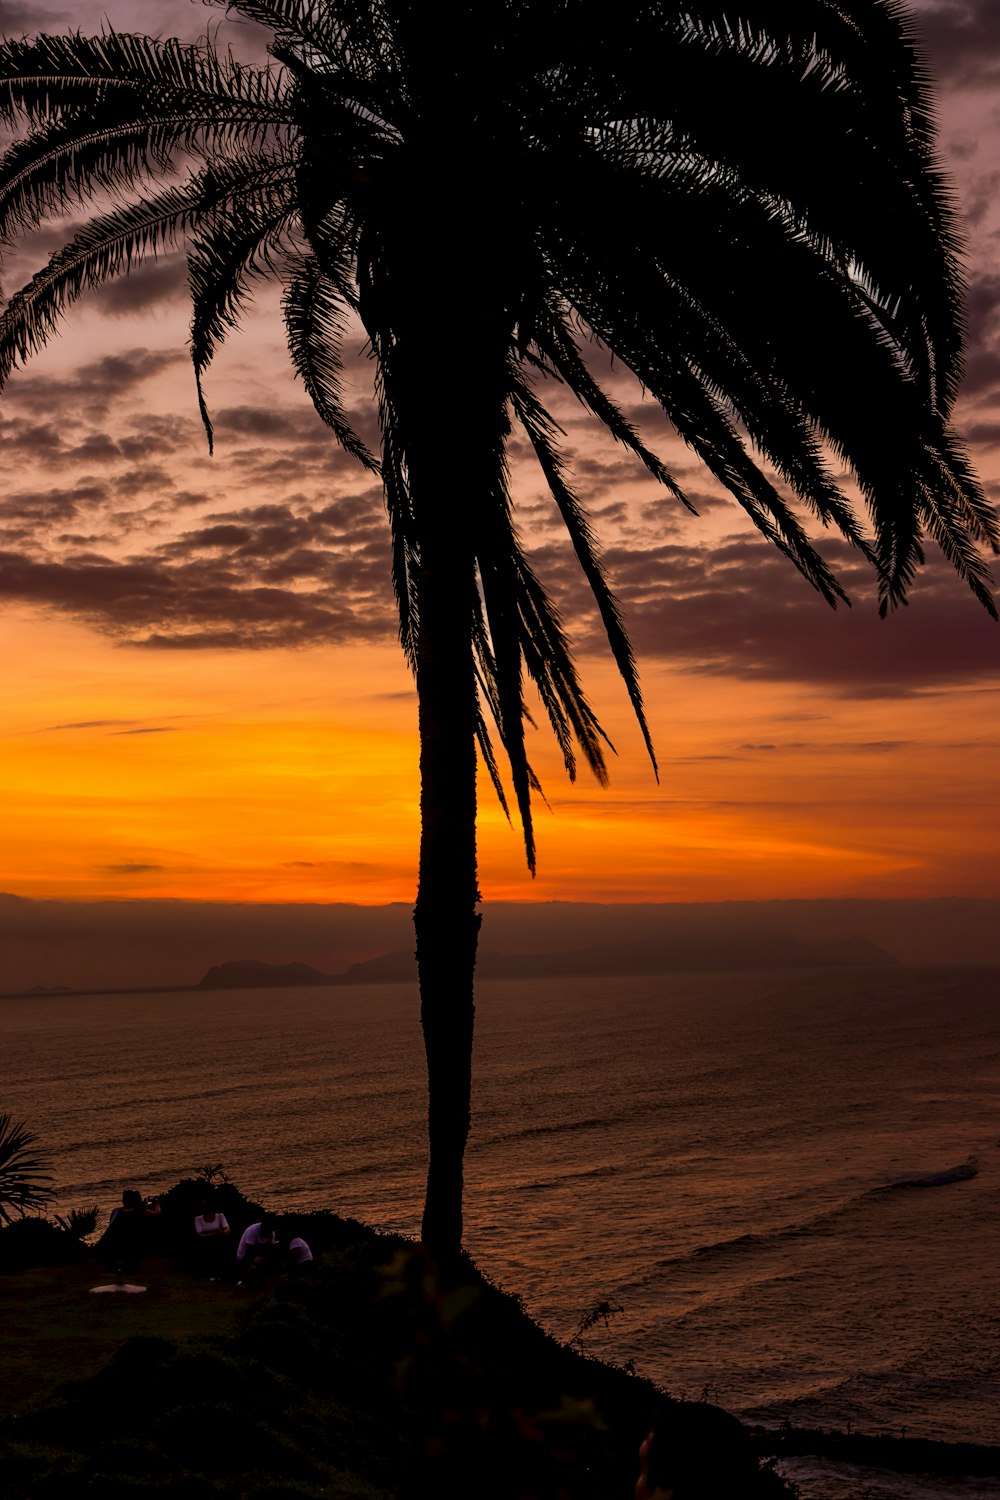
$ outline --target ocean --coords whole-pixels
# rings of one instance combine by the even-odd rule
[[[709,1398],[747,1420],[1000,1444],[1000,968],[901,968],[482,982],[478,993],[473,1134],[467,1159],[467,1244],[476,1260],[554,1334],[567,1339],[600,1301],[620,1310],[581,1337],[590,1353],[635,1367],[676,1395]],[[422,1194],[424,1082],[415,990],[400,984],[315,989],[89,996],[48,995],[0,1001],[5,1076],[0,1105],[34,1129],[53,1160],[62,1212],[96,1202],[106,1215],[126,1185],[154,1193],[200,1167],[221,1164],[239,1188],[276,1209],[328,1207],[387,1229],[416,1234]],[[806,1500],[890,1500],[1000,1492],[1000,1482],[903,1476],[802,1459],[787,1467]]]

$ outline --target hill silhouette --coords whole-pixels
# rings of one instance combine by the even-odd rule
[[[620,977],[682,972],[740,971],[766,969],[892,966],[898,961],[890,952],[867,939],[854,937],[825,942],[807,942],[779,930],[754,934],[743,933],[709,943],[702,934],[679,939],[676,933],[637,942],[608,942],[560,952],[502,953],[488,949],[479,955],[476,971],[481,979]],[[252,988],[416,982],[416,963],[412,947],[397,947],[370,959],[353,963],[342,974],[330,975],[303,963],[271,964],[253,960],[231,961],[212,967],[197,984],[198,989]]]
[[[211,967],[194,988],[207,990],[305,986],[325,985],[338,982],[337,978],[303,963],[272,964],[254,960],[235,960]]]

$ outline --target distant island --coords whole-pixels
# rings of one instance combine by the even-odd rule
[[[742,933],[723,942],[706,943],[703,935],[677,939],[677,934],[636,943],[610,942],[562,952],[507,954],[486,950],[479,954],[476,972],[481,979],[627,977],[673,973],[802,968],[889,967],[899,962],[893,954],[868,939],[853,937],[836,941],[808,942],[784,932]],[[194,988],[200,990],[307,987],[416,982],[416,960],[412,947],[399,947],[370,959],[351,964],[345,971],[331,975],[302,962],[276,964],[253,960],[233,960],[211,967]]]
[[[194,988],[204,990],[307,986],[316,986],[343,983],[343,976],[330,975],[303,963],[272,964],[253,960],[236,960],[211,967]]]

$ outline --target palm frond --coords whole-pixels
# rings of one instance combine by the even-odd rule
[[[197,219],[189,233],[188,272],[193,308],[189,346],[195,372],[199,407],[211,451],[213,444],[213,429],[204,394],[204,376],[220,344],[239,324],[241,313],[255,280],[277,274],[279,257],[290,246],[289,235],[297,220],[294,164],[284,156],[240,155],[206,169],[200,175]]]
[[[79,119],[62,117],[48,121],[28,138],[13,143],[0,162],[0,238],[7,244],[17,234],[35,229],[46,218],[63,214],[87,199],[94,190],[104,188],[127,190],[142,177],[169,170],[174,150],[188,135],[189,120],[183,116],[138,123],[108,119],[96,130],[84,130]]]
[[[373,472],[379,472],[379,464],[353,428],[343,404],[341,348],[346,322],[345,302],[314,256],[301,258],[293,264],[285,284],[284,309],[289,348],[293,365],[317,411],[343,447]]]
[[[635,454],[653,476],[692,514],[697,514],[696,508],[678,484],[664,462],[642,442],[633,426],[591,373],[560,309],[547,309],[544,324],[535,324],[532,336],[558,374],[574,394],[624,447]]]
[[[21,117],[43,124],[63,113],[102,107],[110,93],[129,93],[138,96],[142,108],[150,112],[157,106],[172,112],[182,103],[188,110],[221,111],[224,117],[234,104],[244,105],[244,118],[254,121],[269,119],[275,126],[289,121],[282,79],[272,71],[241,64],[207,46],[108,30],[98,37],[44,35],[25,40],[8,40],[0,45],[0,118],[13,122]]]
[[[178,236],[198,218],[200,198],[199,179],[193,178],[182,186],[170,186],[151,198],[141,198],[91,222],[50,259],[46,267],[10,299],[0,316],[0,387],[5,383],[12,369],[39,351],[56,330],[66,309],[86,290],[96,289],[145,260],[175,246]]]
[[[554,424],[532,391],[516,377],[512,384],[512,397],[515,410],[530,441],[598,607],[613,656],[627,689],[654,772],[658,776],[657,762],[647,722],[633,650],[624,625],[619,603],[608,583],[595,536],[583,506],[565,478],[565,465],[554,440]]]
[[[521,641],[526,671],[535,684],[561,747],[566,741],[565,726],[571,730],[593,775],[601,786],[609,785],[603,746],[615,749],[596,717],[583,690],[573,659],[571,649],[558,612],[524,557],[519,554],[517,562],[519,612],[522,620]],[[563,753],[569,779],[575,779],[575,757]]]
[[[380,465],[392,543],[392,583],[397,606],[400,642],[408,665],[415,676],[419,620],[419,543],[409,489],[407,469],[395,412],[386,382],[383,362],[380,358],[376,366],[375,388],[382,442]]]
[[[479,576],[492,654],[488,664],[491,669],[491,708],[508,761],[523,833],[527,864],[531,873],[535,874],[536,856],[531,805],[531,783],[524,736],[525,710],[522,671],[522,631],[518,608],[517,568],[511,545],[500,545],[492,538],[478,547]],[[489,511],[494,522],[507,511],[506,495],[497,494]]]
[[[49,1184],[54,1180],[46,1156],[34,1150],[38,1137],[26,1128],[24,1122],[16,1122],[7,1111],[0,1114],[0,1221],[10,1224],[15,1216],[22,1217],[30,1210],[42,1210],[49,1204],[55,1195]]]

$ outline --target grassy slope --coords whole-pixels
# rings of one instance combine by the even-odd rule
[[[670,1402],[646,1382],[586,1358],[548,1338],[510,1296],[489,1285],[468,1261],[445,1280],[414,1245],[323,1214],[306,1232],[325,1249],[313,1275],[281,1283],[266,1298],[195,1280],[165,1261],[145,1267],[146,1296],[91,1297],[88,1286],[106,1278],[97,1263],[18,1272],[0,1279],[6,1417],[0,1419],[0,1478],[7,1500],[71,1500],[84,1495],[110,1500],[151,1496],[353,1500],[409,1500],[409,1496],[485,1500],[631,1500],[638,1444],[655,1416],[678,1500],[775,1500],[786,1493],[774,1476],[760,1470],[740,1425],[711,1405]]]

